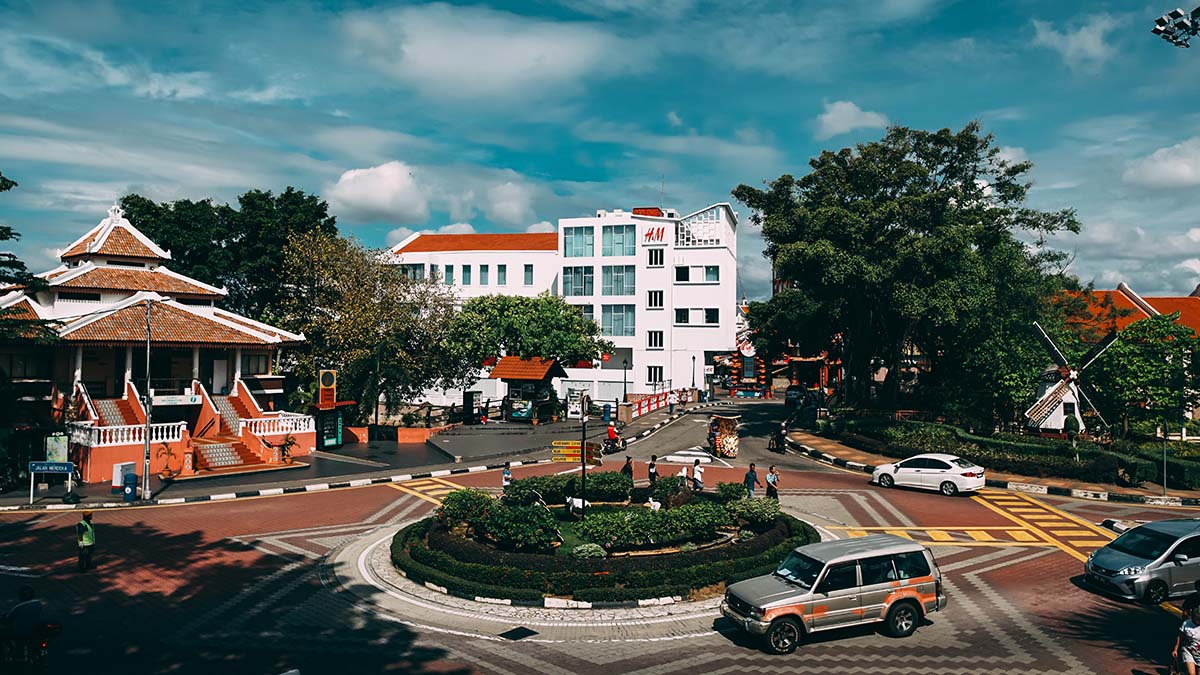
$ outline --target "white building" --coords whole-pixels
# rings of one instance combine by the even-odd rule
[[[425,278],[433,271],[465,299],[488,294],[535,295],[545,290],[562,296],[600,324],[602,335],[613,342],[617,350],[592,368],[566,368],[569,377],[559,383],[561,397],[570,389],[586,389],[595,400],[608,400],[676,388],[705,386],[705,369],[717,354],[729,354],[736,350],[737,274],[736,230],[738,217],[729,204],[721,202],[681,217],[673,209],[645,208],[596,212],[595,216],[559,219],[558,234],[413,235],[392,249],[398,264],[405,265],[412,275]],[[495,381],[484,380],[472,389],[483,391],[485,399],[503,396]],[[430,393],[427,399],[435,403],[461,402],[461,392]],[[507,283],[499,283],[497,269],[506,269]]]

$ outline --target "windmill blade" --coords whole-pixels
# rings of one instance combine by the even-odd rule
[[[1042,328],[1039,323],[1035,321],[1033,325],[1036,330],[1036,334],[1045,347],[1056,364],[1065,368],[1070,368],[1066,359],[1047,334]]]
[[[1077,382],[1077,391],[1079,392],[1080,396],[1089,406],[1104,425],[1105,427],[1109,426],[1098,409],[1087,394],[1087,386]]]
[[[1083,358],[1082,363],[1077,372],[1085,370],[1088,366],[1099,358],[1112,344],[1116,342],[1119,336],[1116,332],[1110,332],[1103,340],[1090,350],[1088,354]]]

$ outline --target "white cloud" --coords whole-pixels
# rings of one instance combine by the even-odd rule
[[[1105,41],[1107,34],[1119,25],[1114,17],[1104,14],[1099,14],[1087,18],[1085,22],[1074,30],[1057,30],[1052,23],[1037,20],[1033,21],[1035,34],[1032,45],[1045,47],[1057,51],[1069,67],[1074,70],[1096,71],[1116,53],[1114,47]]]
[[[1000,146],[998,158],[1008,163],[1013,164],[1028,161],[1028,157],[1024,148],[1012,146]]]
[[[406,227],[395,228],[387,233],[386,240],[388,247],[394,246],[406,239],[413,234],[417,232],[424,234],[472,234],[476,232],[474,226],[469,223],[463,222],[457,222],[452,224],[443,226],[438,228],[416,230]]]
[[[1200,186],[1200,137],[1194,137],[1175,145],[1158,149],[1150,155],[1132,162],[1124,172],[1122,178],[1126,183],[1153,188],[1176,188]]]
[[[525,231],[529,233],[544,233],[557,232],[557,226],[549,221],[539,221],[541,222],[534,223],[528,226]]]
[[[667,113],[667,120],[671,127],[681,127],[684,123],[681,117],[676,113],[678,112],[672,110]]]
[[[499,99],[529,100],[577,86],[587,76],[629,70],[642,61],[635,55],[645,50],[646,42],[627,42],[593,23],[545,21],[480,7],[459,7],[439,3],[379,11],[364,11],[351,14],[342,21],[341,30],[351,60],[364,63],[390,77],[438,98],[464,100],[483,99],[494,103]]]
[[[433,144],[425,139],[401,132],[365,126],[337,126],[317,130],[310,137],[311,143],[335,155],[357,161],[381,163],[397,155],[397,150],[428,149]]]
[[[229,93],[230,98],[251,103],[266,104],[292,100],[303,100],[305,96],[289,86],[277,84],[273,84],[257,89],[246,89]]]
[[[876,112],[864,111],[851,101],[824,102],[824,112],[816,118],[816,136],[820,141],[858,129],[867,128],[883,128],[887,126],[889,120],[883,114]]]
[[[425,220],[430,216],[427,199],[414,177],[410,166],[400,161],[392,161],[374,167],[350,170],[343,173],[335,184],[326,187],[325,192],[333,209],[339,217],[358,222],[383,221],[401,224],[413,223]]]
[[[474,206],[475,194],[474,190],[466,190],[465,192],[449,195],[447,199],[450,218],[457,220],[464,220],[472,218],[476,211]]]
[[[517,225],[527,222],[532,214],[532,190],[530,186],[513,182],[505,182],[489,188],[487,194],[487,203],[485,207],[485,212],[491,220],[512,225]]]
[[[715,157],[730,161],[735,161],[759,167],[777,165],[781,160],[780,153],[774,147],[760,143],[759,139],[747,130],[739,131],[739,138],[746,138],[745,142],[735,142],[712,136],[695,133],[668,134],[660,135],[645,132],[632,125],[621,125],[592,121],[586,121],[576,126],[574,132],[577,137],[585,141],[618,145],[626,149],[634,148],[656,153],[710,158]]]

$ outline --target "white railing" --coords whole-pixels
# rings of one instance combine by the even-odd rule
[[[285,417],[269,417],[249,419],[239,419],[239,435],[242,429],[247,429],[256,436],[280,435],[302,433],[315,431],[315,421],[312,416],[304,415],[289,415]]]
[[[142,425],[108,426],[96,427],[89,423],[77,423],[71,423],[70,442],[91,447],[140,444],[146,443],[146,427]],[[151,444],[178,442],[182,440],[183,433],[187,426],[186,422],[151,424],[150,429],[150,440]]]

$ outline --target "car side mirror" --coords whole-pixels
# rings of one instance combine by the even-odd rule
[[[1175,554],[1173,557],[1173,561],[1177,564],[1181,565],[1187,562],[1190,558],[1185,554]]]

